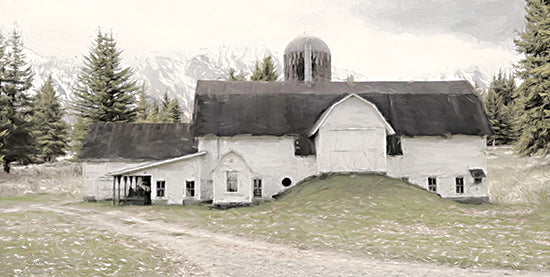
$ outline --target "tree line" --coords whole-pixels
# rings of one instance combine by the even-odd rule
[[[550,150],[550,1],[544,0],[528,0],[525,7],[526,13],[526,25],[524,31],[519,34],[519,38],[514,41],[517,51],[524,56],[516,66],[516,75],[505,75],[501,72],[493,78],[484,103],[488,118],[494,132],[488,139],[488,144],[514,144],[517,150],[526,155],[539,154],[547,154]],[[523,82],[516,88],[514,80],[515,76]]]
[[[29,96],[34,73],[25,60],[21,35],[15,30],[7,37],[0,33],[0,158],[4,171],[9,172],[11,162],[27,163],[39,161],[52,161],[65,154],[71,140],[71,149],[77,156],[82,146],[82,142],[88,131],[88,124],[94,122],[180,122],[183,115],[176,98],[170,99],[167,92],[160,103],[147,101],[144,85],[139,86],[130,67],[123,67],[121,63],[121,51],[111,33],[103,33],[99,29],[89,52],[85,57],[73,91],[76,98],[71,107],[77,122],[71,127],[63,119],[64,113],[56,93],[51,75],[34,96]],[[515,76],[499,73],[494,77],[484,103],[488,118],[495,133],[487,139],[490,145],[514,143],[520,152],[527,155],[545,153],[550,150],[550,0],[526,0],[526,27],[515,42],[518,51],[523,57],[517,66]],[[257,61],[249,79],[253,81],[275,81],[279,78],[271,57],[265,57],[261,63]],[[246,76],[230,68],[228,80],[233,81],[246,80]],[[521,79],[521,84],[517,88],[513,78]]]
[[[84,57],[84,61],[75,86],[73,89],[76,100],[71,104],[72,115],[76,116],[76,122],[72,127],[62,118],[66,115],[60,104],[54,81],[51,75],[32,97],[30,91],[32,87],[33,75],[31,67],[25,60],[21,35],[15,29],[7,39],[0,31],[0,161],[5,172],[10,172],[10,163],[17,162],[24,164],[35,162],[50,162],[63,155],[69,150],[78,155],[81,149],[83,140],[88,133],[88,123],[97,122],[173,123],[182,121],[183,112],[176,98],[171,99],[166,91],[161,102],[154,101],[150,104],[147,98],[144,85],[138,86],[133,77],[132,69],[121,65],[121,51],[117,46],[112,33],[103,33],[99,30],[88,55]]]

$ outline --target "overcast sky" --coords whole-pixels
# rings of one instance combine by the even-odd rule
[[[160,0],[142,1],[95,0],[91,1],[66,0],[0,0],[0,27],[5,34],[16,26],[22,32],[25,46],[43,55],[81,56],[86,54],[98,27],[114,33],[120,48],[125,49],[125,55],[141,55],[149,53],[178,52],[191,53],[199,48],[216,48],[223,45],[267,47],[278,53],[282,53],[287,43],[305,32],[322,38],[331,48],[333,65],[359,72],[367,76],[380,79],[397,77],[418,76],[424,72],[431,74],[458,67],[465,68],[477,65],[485,69],[493,70],[510,67],[517,59],[517,54],[514,50],[513,39],[516,35],[515,31],[523,28],[523,0],[466,0],[456,1],[434,0],[398,0],[302,1],[298,0],[258,1],[239,0],[225,1],[190,0],[176,1]]]

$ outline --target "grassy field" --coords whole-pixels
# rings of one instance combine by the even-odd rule
[[[374,175],[332,176],[325,179],[315,179],[296,188],[280,200],[256,206],[226,210],[209,210],[207,206],[139,207],[149,211],[146,219],[187,225],[280,243],[287,243],[303,249],[327,249],[385,259],[396,259],[431,262],[462,267],[490,267],[541,270],[550,270],[550,208],[521,205],[467,205],[445,200],[399,180]],[[87,204],[102,209],[109,209],[106,204]],[[135,207],[122,207],[122,209],[135,209]]]
[[[232,234],[291,245],[304,249],[327,249],[376,258],[430,262],[462,267],[488,267],[550,271],[550,244],[549,165],[547,158],[524,158],[515,156],[508,147],[490,150],[488,161],[491,199],[493,204],[469,205],[441,199],[435,195],[398,180],[376,175],[334,176],[314,179],[295,188],[279,200],[255,206],[225,210],[210,210],[209,205],[132,207],[115,207],[121,210],[140,214],[148,219]],[[48,213],[28,213],[14,211],[10,213],[0,213],[0,273],[21,270],[51,273],[46,269],[54,267],[56,275],[71,275],[75,268],[93,271],[104,268],[106,262],[111,273],[129,266],[120,257],[147,270],[160,266],[171,268],[167,261],[162,259],[162,251],[139,246],[132,237],[114,238],[108,232],[71,224],[71,218]],[[8,207],[31,201],[57,201],[68,198],[74,199],[74,188],[62,194],[0,199],[0,206]],[[109,202],[97,203],[74,203],[70,205],[104,211],[114,209]],[[119,240],[134,247],[131,251],[123,252],[113,246]],[[47,249],[62,239],[60,251],[55,248],[49,253],[40,253],[41,249]],[[89,237],[91,242],[83,245],[74,244],[82,237]],[[34,181],[49,176],[46,170],[35,175]],[[144,267],[138,257],[149,257]],[[36,225],[28,230],[21,226]],[[38,222],[48,222],[39,227]],[[70,257],[66,263],[63,257]]]
[[[0,213],[0,276],[82,276],[115,275],[121,273],[133,272],[137,275],[158,276],[174,273],[178,264],[166,257],[166,253],[149,245],[136,237],[116,235],[109,231],[94,227],[78,224],[78,219],[69,215],[43,211],[36,211],[18,210],[17,206],[22,203],[34,202],[59,201],[57,197],[49,195],[1,198],[0,208],[9,208],[4,212]]]

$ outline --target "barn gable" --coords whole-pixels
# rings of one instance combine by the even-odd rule
[[[349,117],[345,118],[335,119],[339,122],[335,122],[339,128],[352,128],[360,126],[366,120],[372,119],[383,125],[388,135],[393,135],[395,132],[390,124],[386,120],[375,105],[354,93],[345,97],[328,108],[315,123],[308,133],[310,137],[316,134],[320,127],[324,125],[331,114],[341,112],[342,109],[349,109],[349,111],[345,111],[345,113],[350,113]],[[338,112],[338,108],[354,100],[358,105],[347,107],[343,107]]]

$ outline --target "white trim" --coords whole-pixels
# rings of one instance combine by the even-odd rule
[[[123,169],[118,171],[108,172],[106,175],[114,176],[117,175],[125,174],[133,172],[150,168],[163,165],[170,163],[184,160],[192,158],[199,156],[201,156],[207,153],[206,151],[202,151],[196,153],[182,156],[165,160],[160,161],[151,163],[144,165]]]
[[[334,104],[325,111],[319,118],[308,133],[309,137],[313,136],[325,122],[330,114],[336,106],[344,102],[350,98],[355,97],[361,101],[371,106],[375,110],[379,117],[383,122],[389,135],[395,134],[395,132],[391,125],[386,121],[376,106],[376,105],[354,93],[352,93],[342,99]]]
[[[218,160],[211,169],[210,171],[211,173],[214,172],[219,165],[223,159],[232,153],[236,155],[240,159],[241,159],[245,166],[249,169],[252,174],[255,174],[252,168],[247,162],[242,155],[232,150],[229,151],[222,155],[220,157]]]

